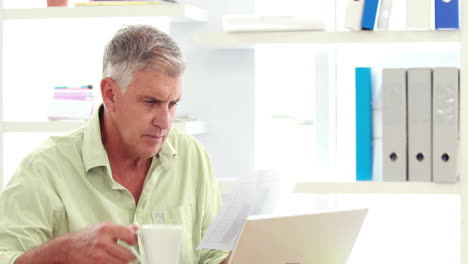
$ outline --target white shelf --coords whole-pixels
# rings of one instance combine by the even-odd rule
[[[94,17],[98,18],[115,17],[170,17],[174,22],[195,21],[207,21],[207,12],[200,8],[191,5],[181,4],[160,4],[156,5],[114,6],[97,6],[75,7],[61,7],[39,8],[26,8],[2,9],[1,12],[3,19],[33,19],[56,18],[90,18]]]
[[[460,194],[460,184],[443,184],[427,182],[297,182],[292,192],[297,193],[326,194],[452,194],[456,195]],[[223,194],[228,193],[232,190],[235,180],[230,179],[222,180],[218,180],[220,190]]]
[[[4,132],[64,132],[72,130],[78,128],[86,123],[83,121],[51,121],[49,122],[45,121],[43,122],[3,122],[3,128]]]
[[[342,182],[338,183],[316,182],[298,182],[295,187],[293,192],[298,193],[306,193],[327,194],[331,193],[352,194],[460,194],[460,188],[459,184],[443,184],[428,182]]]
[[[66,132],[78,128],[82,126],[87,122],[83,121],[45,121],[43,122],[3,122],[3,131],[6,132]],[[173,126],[178,128],[184,131],[189,134],[196,135],[206,133],[206,127],[204,122],[200,121],[193,120],[187,121],[179,121],[175,120]]]
[[[195,43],[200,46],[207,47],[230,48],[250,48],[262,44],[330,44],[369,43],[458,43],[460,40],[460,31],[380,31],[338,32],[314,31],[295,31],[293,32],[270,32],[226,33],[199,33],[195,35]]]
[[[189,134],[194,135],[200,135],[206,133],[206,126],[204,122],[196,120],[174,120],[173,122],[173,126]]]

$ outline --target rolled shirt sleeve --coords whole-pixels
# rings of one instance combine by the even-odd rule
[[[49,180],[41,176],[40,167],[35,166],[35,156],[29,156],[20,166],[16,171],[9,183],[0,195],[0,211],[2,215],[0,218],[0,263],[14,263],[17,258],[22,254],[50,240],[53,236],[54,218],[58,215],[60,202],[51,185]]]

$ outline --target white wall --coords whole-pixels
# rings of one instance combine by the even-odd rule
[[[209,8],[208,23],[172,24],[170,32],[183,50],[188,62],[188,68],[185,75],[183,100],[178,110],[180,114],[188,114],[207,122],[208,133],[197,138],[204,144],[211,156],[217,177],[222,178],[238,177],[243,174],[254,169],[254,121],[255,117],[254,96],[254,49],[241,49],[235,50],[205,48],[197,47],[193,41],[193,34],[197,32],[208,32],[221,31],[221,15],[232,13],[252,13],[254,8],[254,1],[247,0],[227,1],[203,0],[197,2],[197,6]]]

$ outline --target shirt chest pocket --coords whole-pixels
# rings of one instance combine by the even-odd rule
[[[180,259],[179,263],[184,264],[198,263],[198,254],[195,250],[196,245],[194,245],[192,237],[193,228],[194,224],[193,213],[193,209],[192,205],[188,204],[184,204],[176,207],[168,208],[164,210],[155,212],[152,213],[152,220],[153,224],[161,224],[180,225],[184,227],[183,242],[181,248],[181,252]]]

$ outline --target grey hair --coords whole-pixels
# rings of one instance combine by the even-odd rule
[[[155,71],[166,74],[172,77],[177,77],[183,74],[185,67],[185,63],[180,48],[170,36],[154,27],[146,25],[132,25],[121,28],[106,46],[103,58],[103,78],[108,77],[116,81],[124,92],[132,82],[134,72],[143,71]]]

